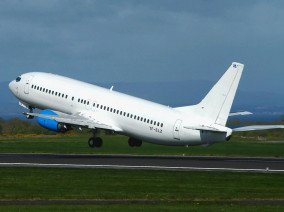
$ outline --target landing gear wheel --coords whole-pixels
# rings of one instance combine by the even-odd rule
[[[33,119],[34,117],[35,116],[27,115],[26,114],[26,118],[29,119]]]
[[[93,137],[88,140],[89,147],[94,148],[95,147],[99,147],[97,148],[101,147],[103,142],[101,138],[99,137]]]
[[[142,140],[136,140],[136,146],[139,147],[142,145]]]
[[[130,147],[134,147],[135,145],[135,141],[133,139],[129,138],[128,142]]]
[[[89,139],[88,142],[89,147],[94,148],[95,146],[95,142],[93,137]]]
[[[135,146],[140,147],[142,144],[142,140],[138,140],[133,138],[129,138],[128,142],[130,147],[134,147]]]
[[[102,143],[102,139],[100,137],[96,137],[98,138],[95,138],[95,146],[97,147],[101,147],[103,142]]]

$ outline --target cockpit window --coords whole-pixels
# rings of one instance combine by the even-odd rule
[[[21,81],[21,77],[17,77],[16,79],[16,83],[17,82]]]

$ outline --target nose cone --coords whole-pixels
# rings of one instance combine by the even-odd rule
[[[15,80],[13,82],[12,80],[9,84],[9,88],[14,95],[16,95],[16,91]]]
[[[9,84],[9,88],[12,92],[13,86],[13,82],[12,80]]]

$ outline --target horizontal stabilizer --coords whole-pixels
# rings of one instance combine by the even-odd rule
[[[243,115],[250,115],[254,114],[248,111],[239,111],[237,112],[232,112],[228,115],[230,116],[234,116]]]
[[[224,133],[228,131],[222,129],[218,129],[214,127],[208,126],[184,126],[185,129],[198,130],[209,131],[213,132],[217,132]]]
[[[251,126],[246,126],[234,128],[232,128],[233,132],[241,132],[250,131],[263,130],[278,129],[284,129],[284,125],[253,125]]]

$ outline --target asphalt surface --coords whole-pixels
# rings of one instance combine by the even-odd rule
[[[284,158],[265,158],[243,157],[212,157],[170,156],[129,155],[105,155],[83,154],[43,154],[9,153],[2,153],[0,156],[0,166],[11,167],[46,167],[69,168],[98,168],[121,169],[173,170],[180,171],[222,171],[245,172],[260,172],[277,173],[284,174]]]

